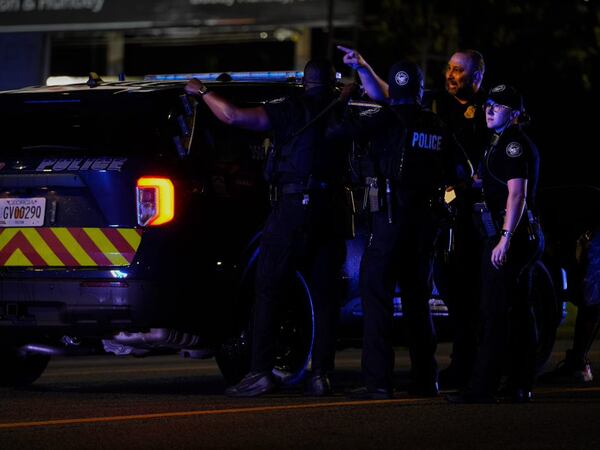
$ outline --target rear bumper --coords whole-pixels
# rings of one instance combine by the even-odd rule
[[[160,316],[165,317],[167,305],[163,305],[162,311],[159,302],[155,283],[135,280],[107,281],[28,279],[5,279],[0,279],[0,328],[12,327],[27,328],[77,327],[94,328],[100,332],[114,330],[151,326]]]

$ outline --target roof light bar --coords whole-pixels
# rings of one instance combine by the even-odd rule
[[[196,78],[202,81],[218,81],[226,79],[230,79],[233,81],[245,81],[249,82],[254,81],[270,82],[295,80],[301,82],[303,75],[303,71],[260,71],[256,72],[224,72],[202,73],[174,74],[166,74],[146,75],[144,78],[145,81],[186,81],[192,78]],[[341,81],[341,73],[336,73],[336,79]]]

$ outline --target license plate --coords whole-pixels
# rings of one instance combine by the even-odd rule
[[[0,200],[0,227],[38,227],[43,226],[45,213],[46,198],[4,198]]]

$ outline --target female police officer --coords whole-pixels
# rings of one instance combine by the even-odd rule
[[[543,239],[534,218],[536,189],[538,179],[539,159],[538,150],[519,125],[523,109],[522,97],[512,86],[498,85],[490,91],[486,105],[486,122],[493,135],[479,169],[485,202],[477,210],[481,230],[485,237],[482,258],[481,335],[476,361],[467,389],[460,395],[447,397],[450,402],[463,403],[495,402],[495,394],[499,384],[504,356],[508,350],[510,357],[509,377],[507,386],[512,399],[517,402],[526,402],[530,400],[535,373],[535,353],[537,338],[535,319],[528,295],[528,285],[530,270],[540,257]]]

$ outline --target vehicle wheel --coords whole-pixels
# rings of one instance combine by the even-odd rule
[[[248,328],[239,333],[240,335],[229,339],[222,344],[215,355],[216,362],[226,382],[230,385],[237,384],[250,369],[250,353],[249,330]]]
[[[0,360],[2,369],[0,369],[0,386],[5,387],[20,387],[30,385],[39,378],[47,366],[50,359],[49,355],[31,354],[20,354],[17,350],[10,348],[0,348]]]
[[[551,355],[554,345],[557,331],[562,319],[562,302],[556,290],[551,276],[546,267],[542,262],[538,262],[534,268],[531,293],[538,332],[538,346],[536,354],[536,366],[538,373],[541,371]]]
[[[302,275],[297,272],[291,291],[286,297],[285,304],[281,310],[277,322],[277,327],[274,376],[284,385],[292,385],[298,383],[303,377],[312,354],[315,327],[313,307],[309,289]],[[236,384],[250,369],[251,331],[251,323],[237,336],[223,343],[216,355],[216,361],[226,381],[230,384]]]

